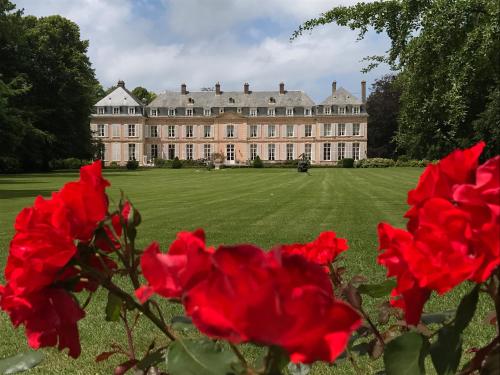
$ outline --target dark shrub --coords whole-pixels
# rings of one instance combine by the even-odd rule
[[[300,172],[307,172],[310,167],[310,161],[308,160],[300,160],[298,163],[297,170]]]
[[[16,158],[10,157],[0,157],[0,173],[15,173],[21,171],[21,167],[20,163]]]
[[[107,166],[107,168],[113,168],[111,169],[115,168],[118,169],[116,168],[120,168],[120,166],[118,162],[114,161],[110,162]]]
[[[174,169],[178,169],[182,168],[182,162],[178,159],[180,158],[176,157],[175,158],[172,163],[171,167]]]
[[[368,159],[364,159],[360,160],[356,163],[357,167],[364,168],[380,168],[391,167],[395,166],[395,164],[394,160],[390,159],[380,158],[370,158]]]
[[[139,164],[137,160],[133,159],[127,162],[126,167],[129,170],[136,170],[139,166]]]
[[[170,163],[171,164],[168,160],[160,158],[156,158],[154,162],[154,166],[158,168],[166,168],[170,167]]]
[[[253,163],[252,163],[254,168],[263,168],[264,166],[264,165],[262,161],[258,155],[257,155],[253,161]]]
[[[350,158],[342,158],[340,162],[342,168],[353,168],[354,166],[354,159]]]

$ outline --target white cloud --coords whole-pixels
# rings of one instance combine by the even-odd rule
[[[290,43],[288,39],[293,30],[302,22],[340,3],[348,5],[356,1],[302,0],[162,0],[164,7],[153,8],[150,2],[141,3],[130,0],[73,0],[69,1],[53,0],[18,0],[18,6],[26,8],[26,13],[40,16],[57,13],[71,19],[80,26],[83,38],[90,40],[89,54],[98,78],[104,86],[110,86],[119,79],[124,79],[129,87],[141,85],[154,90],[177,89],[183,81],[193,90],[212,85],[219,80],[226,90],[241,90],[243,82],[248,81],[255,90],[276,89],[279,81],[285,81],[289,89],[303,89],[316,100],[321,100],[330,92],[330,81],[334,78],[355,94],[359,92],[359,80],[366,79],[370,84],[370,79],[384,73],[380,70],[367,77],[358,73],[363,65],[359,62],[364,56],[383,53],[387,46],[385,39],[356,42],[356,33],[333,25],[322,27]],[[243,24],[249,27],[241,35],[241,28]]]

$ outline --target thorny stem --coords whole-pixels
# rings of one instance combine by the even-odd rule
[[[361,306],[360,306],[359,310],[362,315],[364,318],[368,323],[374,334],[383,346],[385,346],[385,342],[382,336],[377,328],[369,316],[364,310]]]
[[[131,359],[134,360],[136,359],[134,343],[133,344],[132,330],[128,324],[126,308],[124,309],[123,310],[123,315],[121,312],[120,315],[121,318],[124,323],[126,331],[130,354]]]

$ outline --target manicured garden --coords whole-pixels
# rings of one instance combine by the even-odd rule
[[[103,175],[113,184],[107,193],[118,202],[121,188],[140,211],[144,222],[139,226],[138,247],[144,247],[155,238],[165,250],[180,230],[191,230],[201,227],[206,230],[208,244],[254,243],[264,248],[270,248],[277,243],[311,242],[321,231],[332,229],[342,238],[347,238],[350,247],[340,262],[350,275],[363,274],[373,282],[383,280],[385,269],[376,265],[377,245],[376,227],[379,222],[386,221],[395,226],[404,227],[403,213],[407,210],[406,199],[407,191],[415,186],[423,168],[388,168],[384,169],[313,169],[307,174],[290,169],[237,169],[213,171],[191,169],[187,170],[156,169],[135,171],[107,170]],[[119,323],[104,322],[105,292],[99,291],[87,307],[87,316],[79,325],[83,352],[76,361],[53,349],[44,350],[48,357],[31,373],[78,374],[108,374],[120,360],[96,363],[95,357],[113,342],[125,342],[125,334]],[[46,174],[31,174],[0,176],[0,265],[4,266],[13,229],[14,218],[23,207],[31,205],[36,195],[47,196],[68,181],[78,178],[76,172]],[[22,328],[14,331],[6,314],[0,313],[0,358],[28,349]],[[493,307],[481,299],[475,319],[467,329],[465,347],[478,347],[485,344],[495,328],[485,326],[481,321]],[[443,297],[432,299],[426,306],[426,311],[441,311],[455,307],[468,286],[463,285]],[[138,346],[147,347],[153,335],[158,335],[158,346],[164,339],[144,321],[140,323],[137,337]],[[313,369],[312,374],[354,373],[352,366],[344,360],[335,365],[335,369],[320,365]],[[383,367],[379,360],[374,362],[363,357],[358,361],[364,373],[375,373]],[[182,305],[168,309],[171,316],[182,314]],[[374,301],[366,300],[368,307],[381,303],[382,299]]]

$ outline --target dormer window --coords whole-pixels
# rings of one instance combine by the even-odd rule
[[[312,112],[311,108],[305,108],[304,111],[304,115],[307,116],[311,116]]]
[[[120,107],[113,107],[113,114],[115,115],[120,114]]]
[[[353,109],[353,114],[359,114],[360,112],[360,107],[358,106],[354,106]]]
[[[219,109],[219,113],[222,114],[224,113],[224,108],[222,107],[220,108]]]
[[[339,114],[345,114],[346,110],[345,107],[340,107],[338,108]]]
[[[234,104],[235,102],[234,98],[230,97],[229,99],[229,103]]]
[[[193,116],[193,109],[191,108],[187,108],[186,111],[186,116]]]
[[[269,99],[269,103],[274,104],[276,103],[276,101],[274,97],[270,97]]]
[[[323,110],[324,114],[326,115],[330,115],[331,113],[331,107],[329,106],[325,106]]]
[[[240,114],[242,113],[242,108],[240,107],[237,108],[237,113]]]
[[[136,108],[134,107],[129,107],[128,110],[129,115],[133,115],[137,112],[135,112]]]
[[[176,111],[175,108],[170,108],[168,111],[168,115],[170,116],[174,116],[176,115]]]
[[[98,107],[98,114],[103,115],[105,112],[105,108],[103,107]]]
[[[210,116],[211,114],[211,109],[209,108],[205,108],[204,111],[204,116]]]
[[[152,108],[150,111],[150,115],[153,116],[158,116],[158,109],[156,108]]]
[[[275,116],[275,109],[273,108],[268,108],[267,114],[269,115],[267,116]]]
[[[292,108],[287,108],[286,111],[286,115],[289,116],[293,116],[294,114],[294,109]]]
[[[250,108],[250,113],[249,111],[250,116],[255,117],[253,116],[257,116],[257,108]]]
[[[189,105],[190,104],[194,104],[194,99],[190,97],[188,100]]]

